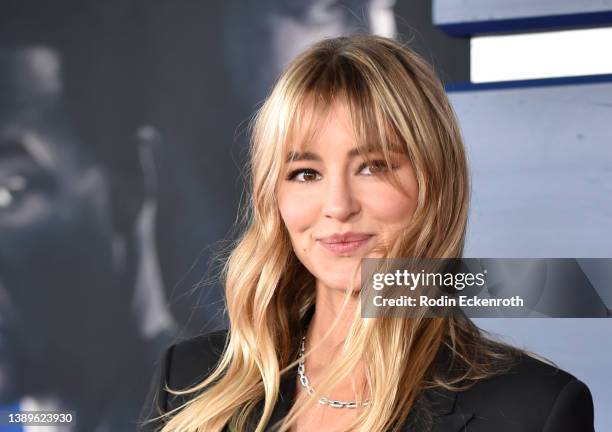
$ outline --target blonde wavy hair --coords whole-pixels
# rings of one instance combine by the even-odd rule
[[[384,251],[385,257],[461,258],[468,218],[469,178],[466,157],[456,117],[439,80],[427,63],[399,41],[370,35],[327,39],[313,45],[288,66],[253,119],[247,205],[244,211],[243,231],[224,264],[222,278],[230,326],[226,346],[217,366],[203,381],[188,389],[166,389],[174,395],[195,395],[183,405],[162,415],[168,420],[160,432],[220,431],[228,424],[231,431],[244,431],[256,406],[263,400],[263,412],[255,430],[259,432],[266,428],[278,397],[281,375],[298,365],[291,341],[305,312],[315,301],[315,279],[296,257],[276,202],[276,189],[284,171],[287,150],[300,144],[296,138],[314,134],[319,117],[338,99],[347,104],[360,146],[375,147],[390,164],[392,151],[401,151],[410,158],[418,184],[417,206],[404,231]],[[360,318],[358,310],[341,352],[320,382],[314,396],[294,406],[276,428],[287,432],[305,410],[355,369],[360,359],[364,360],[370,402],[345,429],[366,432],[398,431],[423,389],[437,386],[459,391],[484,378],[506,370],[519,351],[487,337],[463,314],[440,318]],[[455,372],[453,376],[435,374],[434,360],[442,348],[450,349]],[[345,300],[346,305],[352,289],[350,285]],[[388,180],[399,186],[391,173]]]

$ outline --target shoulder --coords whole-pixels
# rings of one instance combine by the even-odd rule
[[[157,363],[154,375],[140,415],[140,420],[148,422],[140,427],[141,432],[155,431],[163,423],[159,420],[153,420],[154,417],[167,412],[183,404],[193,394],[185,396],[173,395],[166,390],[166,386],[172,390],[182,390],[191,387],[201,381],[210,374],[218,362],[223,352],[228,331],[224,329],[193,337],[170,345],[164,350]]]
[[[473,424],[484,426],[499,425],[498,430],[574,431],[593,431],[593,403],[590,391],[584,383],[568,372],[530,356],[524,355],[518,359],[516,364],[507,372],[479,382],[469,389],[458,394],[456,403],[459,410],[474,413]]]
[[[228,330],[224,329],[196,336],[176,343],[168,348],[165,355],[166,369],[168,384],[171,389],[182,389],[196,384],[201,381],[214,369],[222,355],[225,346]]]

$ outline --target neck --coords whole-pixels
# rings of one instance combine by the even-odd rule
[[[329,365],[342,347],[354,318],[356,311],[359,306],[359,292],[354,293],[342,311],[342,306],[345,295],[343,291],[327,287],[317,280],[316,291],[315,311],[307,330],[306,339],[307,349],[319,346],[313,353],[310,362],[313,367]],[[329,335],[325,336],[333,325],[336,319],[338,320]]]
[[[327,371],[340,352],[354,318],[356,311],[359,306],[359,292],[354,293],[342,311],[342,306],[345,295],[343,291],[330,288],[317,281],[316,292],[315,310],[307,329],[305,347],[307,352],[315,348],[306,359],[306,372],[315,388],[320,377]],[[355,399],[355,389],[362,388],[365,382],[365,371],[363,362],[359,362],[354,370],[346,377],[339,382],[328,396],[349,400]],[[337,318],[337,322],[329,334],[325,336]]]

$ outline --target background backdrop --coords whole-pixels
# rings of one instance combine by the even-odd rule
[[[446,85],[464,135],[473,177],[473,193],[466,257],[612,257],[612,77],[608,75],[480,84],[470,83],[470,39],[485,34],[612,26],[612,1],[472,0],[403,1],[385,0],[263,0],[259,1],[81,0],[1,0],[0,11],[0,409],[75,409],[80,432],[132,431],[160,351],[174,341],[225,326],[222,290],[215,278],[228,244],[236,236],[235,222],[244,184],[243,172],[247,146],[246,122],[262,101],[282,68],[303,48],[324,37],[361,33],[375,33],[404,40],[432,64]],[[478,325],[548,357],[590,385],[595,400],[597,430],[612,430],[611,319],[480,319]],[[598,286],[600,298],[612,308],[610,274]]]

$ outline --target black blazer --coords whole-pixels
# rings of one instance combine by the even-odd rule
[[[524,356],[510,372],[479,382],[470,389],[462,392],[452,392],[444,390],[427,390],[418,400],[402,430],[404,432],[461,432],[585,432],[594,431],[593,420],[594,415],[592,396],[587,386],[570,374],[533,358]],[[172,345],[163,354],[141,414],[141,420],[148,419],[158,414],[174,408],[186,400],[186,396],[169,395],[162,387],[166,381],[172,389],[185,388],[203,380],[213,369],[222,352],[228,330],[221,330],[192,338]],[[272,425],[286,415],[293,403],[297,379],[297,367],[286,376],[281,378],[280,396],[268,425]],[[421,416],[413,414],[426,405],[433,414],[433,428],[426,428],[421,421]],[[152,432],[161,428],[161,422],[155,422],[140,428],[140,432]],[[301,334],[293,338],[296,349],[301,338]],[[303,324],[307,323],[312,315],[311,311]]]

